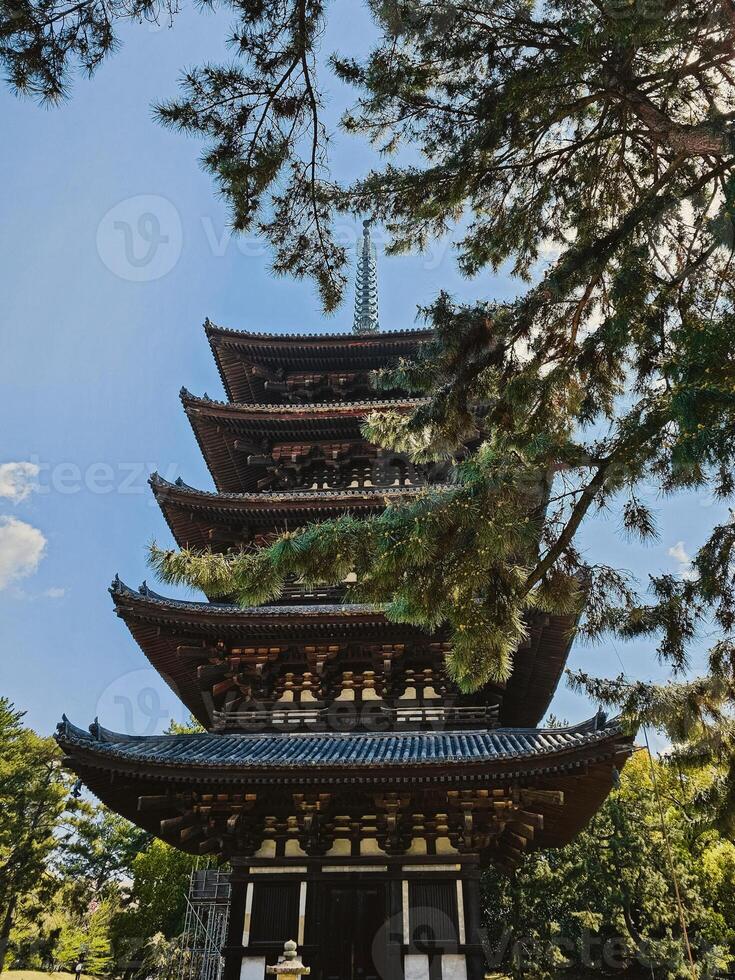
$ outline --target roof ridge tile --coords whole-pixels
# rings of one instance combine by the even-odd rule
[[[337,409],[345,410],[354,409],[375,409],[379,406],[416,406],[428,403],[430,399],[426,396],[407,397],[390,399],[382,398],[371,400],[345,401],[299,404],[262,403],[236,402],[210,398],[205,394],[197,397],[183,385],[179,393],[182,403],[195,403],[218,407],[222,407],[256,413],[279,413],[285,416],[294,415],[304,415]]]
[[[288,333],[279,333],[243,330],[217,325],[207,317],[204,324],[205,335],[209,338],[220,335],[261,340],[288,341],[309,340],[346,340],[355,341],[366,340],[374,342],[389,338],[426,334],[431,335],[433,331],[424,327],[416,327],[387,330],[381,330],[379,333],[360,335],[351,331],[330,333],[317,331],[312,331]]]

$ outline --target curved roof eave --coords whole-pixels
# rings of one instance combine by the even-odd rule
[[[412,409],[429,401],[429,397],[407,397],[390,399],[380,398],[358,401],[349,401],[296,404],[286,404],[235,402],[224,401],[210,398],[206,393],[202,396],[196,396],[183,386],[180,390],[180,398],[185,409],[200,409],[216,414],[243,419],[250,417],[272,416],[277,419],[291,420],[295,418],[344,417],[359,416],[374,411],[388,411],[394,408]]]
[[[277,333],[245,330],[219,326],[207,318],[204,325],[205,335],[210,338],[219,336],[236,339],[240,338],[250,341],[263,341],[267,343],[277,343],[286,346],[295,342],[312,342],[316,344],[349,341],[353,344],[366,344],[378,347],[382,341],[391,341],[403,339],[417,339],[423,336],[429,338],[434,334],[431,329],[418,327],[389,330],[381,330],[377,333],[365,334],[357,334],[352,331],[346,331],[330,333],[317,331]]]
[[[107,761],[133,768],[149,765],[157,769],[206,769],[210,776],[228,771],[246,779],[250,773],[302,769],[320,770],[403,769],[454,766],[480,767],[496,775],[530,771],[555,771],[626,751],[631,741],[617,718],[609,722],[599,715],[581,724],[563,729],[526,729],[512,728],[488,730],[420,732],[291,733],[153,735],[131,736],[104,729],[95,721],[88,732],[75,726],[64,716],[55,735],[60,745],[72,755],[79,750],[98,759],[101,768],[110,768]]]

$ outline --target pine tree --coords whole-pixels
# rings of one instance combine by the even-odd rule
[[[425,245],[469,213],[472,221],[460,246],[461,267],[469,273],[509,261],[517,275],[528,278],[541,249],[561,252],[542,285],[512,311],[517,340],[541,319],[562,349],[583,338],[591,317],[597,322],[615,300],[636,311],[635,297],[647,292],[665,309],[697,279],[711,285],[723,267],[717,246],[732,243],[732,57],[735,14],[731,0],[647,0],[635,4],[581,0],[483,0],[470,8],[445,0],[388,0],[368,3],[380,37],[372,54],[361,64],[347,51],[329,60],[329,70],[358,89],[358,105],[343,119],[347,130],[364,134],[388,153],[407,146],[409,166],[400,157],[349,187],[338,186],[331,173],[319,49],[328,9],[321,0],[225,0],[236,21],[230,39],[235,59],[223,65],[206,64],[185,71],[181,96],[157,107],[161,122],[207,140],[204,163],[231,206],[233,227],[260,231],[273,245],[275,271],[314,278],[328,310],[338,303],[344,287],[345,249],[334,239],[334,210],[369,213],[384,220],[394,235],[393,250]],[[51,102],[64,96],[75,70],[90,75],[116,46],[121,23],[175,17],[177,0],[139,0],[101,4],[98,0],[4,0],[0,8],[0,59],[13,88]],[[498,361],[481,341],[465,380]],[[606,332],[613,349],[626,329],[625,309]]]
[[[484,0],[469,7],[444,0],[383,0],[369,3],[380,38],[363,63],[344,52],[330,61],[331,71],[357,89],[357,104],[343,124],[387,152],[389,161],[351,186],[340,187],[331,174],[316,51],[328,11],[319,0],[232,0],[234,63],[188,70],[180,97],[158,107],[160,121],[206,140],[204,163],[230,204],[234,228],[258,230],[273,244],[275,271],[314,278],[326,309],[333,309],[343,292],[346,255],[331,233],[335,212],[368,213],[388,227],[394,252],[424,246],[469,216],[457,257],[465,273],[508,267],[527,287],[515,301],[460,305],[443,292],[424,313],[435,335],[417,357],[377,376],[377,387],[406,389],[423,398],[411,416],[372,415],[364,423],[367,436],[420,460],[457,459],[468,440],[480,447],[455,466],[456,484],[364,522],[350,518],[290,533],[263,551],[228,557],[152,552],[161,575],[255,602],[278,595],[287,574],[313,582],[336,581],[356,571],[355,597],[384,604],[391,618],[431,627],[444,618],[452,629],[451,673],[465,689],[507,676],[528,608],[581,611],[584,636],[649,637],[678,681],[699,626],[714,621],[721,634],[710,652],[708,676],[670,695],[681,717],[671,724],[710,758],[728,760],[730,775],[722,787],[723,814],[735,807],[735,751],[728,719],[735,698],[735,523],[719,525],[695,557],[690,581],[656,573],[642,590],[620,570],[586,560],[578,551],[578,530],[603,507],[619,505],[627,533],[649,540],[657,531],[642,488],[708,490],[727,500],[735,488],[735,384],[733,266],[735,187],[735,9],[732,0],[598,2],[591,0]],[[52,0],[3,0],[0,53],[14,87],[57,99],[75,66],[90,73],[113,46],[116,21],[157,14],[160,7],[81,4],[68,8]],[[610,703],[620,694],[628,712],[641,719],[661,694],[643,684],[629,689],[597,684],[597,694]]]
[[[16,710],[6,698],[0,698],[0,972],[6,956],[10,934],[20,902],[30,883],[37,888],[47,872],[46,864],[57,843],[55,835],[68,802],[69,783],[61,768],[60,752],[53,739],[40,737],[22,724],[23,713]]]
[[[73,811],[65,820],[54,856],[55,871],[61,876],[77,883],[86,901],[93,897],[99,899],[108,885],[118,883],[130,874],[135,856],[144,849],[150,838],[147,833],[100,804],[92,804],[85,800],[77,800],[74,805]]]
[[[358,574],[352,597],[384,604],[390,617],[430,627],[442,618],[452,627],[451,675],[466,689],[507,677],[528,608],[580,612],[580,635],[649,638],[678,683],[700,626],[714,620],[720,630],[705,679],[670,692],[681,717],[666,720],[710,758],[735,761],[727,713],[734,703],[735,524],[718,526],[695,558],[690,580],[657,573],[643,589],[619,569],[584,558],[578,546],[580,528],[604,508],[619,507],[625,532],[644,541],[658,532],[644,491],[707,490],[726,500],[735,488],[735,358],[733,352],[734,49],[735,11],[731,3],[634,4],[486,2],[469,9],[452,3],[397,0],[370,5],[383,36],[365,63],[337,57],[333,69],[358,89],[358,105],[344,123],[396,155],[387,165],[333,195],[335,207],[371,212],[392,231],[394,252],[425,245],[468,213],[472,219],[458,248],[460,265],[468,274],[507,263],[528,288],[515,302],[460,305],[443,292],[424,314],[435,336],[415,357],[377,375],[377,388],[408,390],[421,398],[412,415],[373,414],[365,420],[365,436],[422,462],[448,458],[455,463],[455,484],[362,522],[351,518],[291,532],[266,549],[229,557],[153,551],[152,561],[166,581],[183,581],[251,603],[275,598],[289,574],[310,582],[337,582],[350,570]],[[178,108],[222,153],[220,163],[235,161],[189,97]],[[624,693],[627,713],[640,720],[657,692],[644,684]],[[733,774],[722,790],[723,814],[733,802]],[[597,685],[597,696],[612,704],[616,690]],[[401,165],[401,146],[411,151],[411,165]]]

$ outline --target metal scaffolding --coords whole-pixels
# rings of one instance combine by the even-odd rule
[[[214,869],[192,870],[187,900],[184,932],[182,938],[182,954],[180,980],[221,980],[224,962],[220,949],[225,945],[229,915],[230,891],[230,878],[229,873]]]

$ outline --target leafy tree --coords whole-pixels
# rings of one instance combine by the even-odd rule
[[[56,861],[58,872],[64,877],[80,884],[85,890],[98,897],[109,883],[117,882],[130,874],[135,857],[145,846],[150,838],[148,834],[102,805],[80,801],[75,810],[65,822],[65,833],[57,850]]]
[[[204,727],[200,724],[194,716],[190,714],[186,722],[182,723],[171,719],[165,733],[174,735],[183,734],[193,734],[205,731]]]
[[[182,967],[186,961],[186,956],[181,937],[167,938],[160,932],[153,935],[146,943],[142,966],[159,980],[174,980],[181,975]]]
[[[735,662],[721,664],[718,659],[731,646],[729,640],[718,642],[711,652],[711,675],[690,681],[661,685],[630,681],[623,676],[610,680],[594,678],[581,671],[567,673],[572,686],[590,694],[601,704],[621,706],[624,716],[633,724],[651,724],[666,732],[674,743],[672,758],[681,769],[696,771],[708,763],[718,762],[711,784],[702,788],[698,801],[700,813],[731,840],[735,840],[735,726],[732,715],[733,684],[729,674],[735,666]]]
[[[61,769],[60,753],[53,739],[40,737],[22,724],[23,712],[17,711],[8,699],[0,697],[0,970],[5,960],[11,930],[24,893],[36,890],[47,875],[47,862],[57,843],[55,833],[68,802],[69,781]]]
[[[584,975],[619,975],[621,969],[638,967],[641,976],[691,977],[674,886],[675,876],[699,976],[716,976],[727,970],[735,952],[735,934],[730,906],[735,885],[733,844],[701,826],[694,827],[691,816],[699,789],[711,780],[707,771],[683,778],[671,764],[652,762],[645,751],[633,757],[622,773],[620,788],[608,799],[588,827],[567,847],[528,857],[513,878],[487,874],[485,883],[487,946],[492,966],[510,969],[514,976],[551,977],[570,967]],[[663,801],[663,824],[653,782],[654,775]]]
[[[6,963],[11,964],[13,969],[50,970],[55,962],[54,950],[67,917],[66,910],[71,907],[65,903],[65,890],[62,883],[51,875],[46,875],[36,884],[26,884],[18,900],[9,939]]]
[[[73,972],[77,963],[81,962],[85,973],[95,976],[107,976],[113,971],[115,964],[111,936],[111,926],[114,914],[119,904],[113,894],[100,901],[94,900],[83,915],[66,915],[54,951],[56,961],[67,970]]]
[[[49,855],[43,890],[28,882],[20,900],[10,943],[15,968],[48,970],[55,965],[72,971],[77,962],[83,962],[85,974],[104,976],[143,967],[152,969],[157,955],[161,959],[166,949],[171,955],[166,969],[177,976],[182,954],[180,936],[183,928],[190,871],[197,865],[197,859],[178,851],[159,841],[147,839],[147,847],[132,854],[129,865],[118,861],[118,869],[99,889],[91,871],[99,866],[94,853],[90,862],[85,855],[66,861],[65,841],[58,842],[61,853]],[[96,824],[113,822],[102,813],[97,814]],[[112,833],[113,848],[119,840],[118,833]]]
[[[159,933],[168,939],[178,936],[183,929],[190,873],[202,860],[173,848],[161,841],[154,839],[147,849],[137,854],[132,863],[132,884],[130,888],[130,900],[126,908],[116,921],[114,929],[117,943],[125,943],[132,954],[139,952],[150,938]]]
[[[732,928],[735,921],[735,845],[729,840],[713,839],[702,853],[702,877],[706,885],[706,894],[718,910],[727,924]]]

